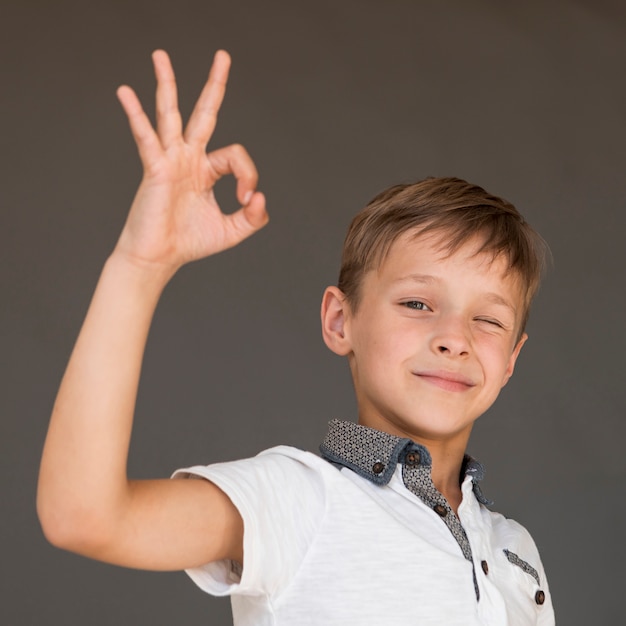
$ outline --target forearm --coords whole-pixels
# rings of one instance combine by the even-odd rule
[[[230,60],[226,52],[217,53],[207,81],[184,132],[178,110],[175,77],[167,54],[157,50],[153,55],[157,84],[156,127],[152,126],[135,93],[128,87],[118,88],[118,96],[127,115],[145,172],[115,252],[105,265],[57,396],[42,458],[37,505],[44,532],[53,544],[98,559],[129,566],[156,569],[179,568],[223,558],[241,558],[243,535],[241,517],[229,498],[215,486],[205,481],[127,481],[126,465],[142,359],[152,317],[162,290],[181,264],[210,256],[235,245],[268,223],[264,195],[256,190],[258,173],[247,151],[237,144],[206,153],[224,93]],[[219,177],[231,174],[237,178],[237,197],[243,206],[232,214],[223,214],[212,191]]]
[[[80,533],[89,528],[97,534],[99,525],[104,526],[122,510],[129,495],[126,465],[142,359],[152,317],[162,290],[170,277],[166,270],[137,266],[115,253],[106,262],[66,371],[54,406],[41,464],[38,494],[38,511],[45,532],[54,543],[64,544],[69,540],[81,541]]]

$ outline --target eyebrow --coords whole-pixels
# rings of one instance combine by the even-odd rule
[[[408,282],[412,282],[429,285],[440,281],[439,278],[431,275],[419,274],[408,274],[410,275],[403,276],[395,280],[394,283]],[[497,293],[493,292],[489,292],[481,295],[481,297],[493,304],[503,306],[509,309],[515,314],[517,310],[515,306],[510,302]]]
[[[503,306],[509,309],[514,313],[516,312],[516,307],[507,300],[498,294],[496,293],[490,292],[482,295],[485,299],[494,304]]]
[[[394,282],[409,282],[407,281],[415,282],[423,284],[431,284],[438,281],[439,279],[435,277],[430,275],[418,274],[412,274],[403,276],[395,280]]]

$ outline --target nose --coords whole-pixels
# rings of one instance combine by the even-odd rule
[[[440,355],[450,357],[464,357],[469,355],[471,346],[469,330],[462,320],[455,316],[446,316],[439,319],[434,331],[431,340],[431,350]]]

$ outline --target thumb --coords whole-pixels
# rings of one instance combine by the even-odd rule
[[[268,223],[269,219],[266,209],[266,203],[264,193],[256,191],[252,196],[247,204],[234,213],[225,217],[229,235],[227,245],[234,246],[260,229]]]

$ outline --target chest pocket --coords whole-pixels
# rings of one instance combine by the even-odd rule
[[[529,594],[537,606],[540,607],[545,603],[546,598],[545,593],[541,588],[541,581],[538,571],[531,565],[516,554],[508,549],[504,549],[503,552],[510,564],[514,566],[525,579],[523,582],[523,587],[528,590]]]

